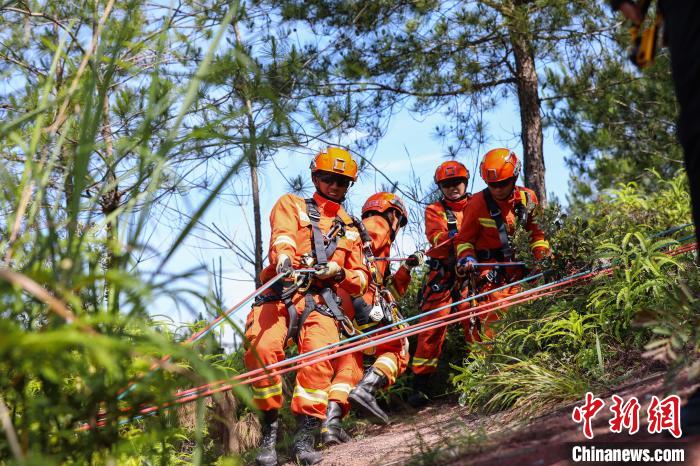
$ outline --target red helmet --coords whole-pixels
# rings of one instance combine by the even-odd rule
[[[468,180],[469,176],[469,170],[461,163],[453,160],[445,162],[438,166],[435,173],[434,178],[435,183],[438,184],[449,179],[458,179],[463,178]]]
[[[503,148],[493,149],[486,153],[480,165],[480,171],[482,179],[487,183],[502,181],[511,178],[516,178],[520,175],[521,164],[514,152],[509,149]]]
[[[348,177],[353,181],[357,180],[358,166],[348,151],[344,149],[336,147],[328,147],[326,151],[318,153],[312,162],[310,166],[312,174],[321,171],[332,173]]]
[[[387,192],[379,192],[372,195],[367,199],[362,208],[362,216],[363,218],[370,212],[384,213],[390,209],[395,209],[401,214],[400,225],[401,227],[406,226],[408,219],[408,212],[402,200],[395,194]]]

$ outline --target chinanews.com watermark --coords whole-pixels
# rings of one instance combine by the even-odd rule
[[[672,447],[667,444],[658,444],[642,443],[638,444],[620,443],[583,443],[581,444],[569,444],[570,454],[570,460],[572,464],[656,464],[672,465],[693,464],[688,461],[685,445],[676,445]]]
[[[604,465],[631,464],[654,464],[675,465],[696,464],[689,454],[690,449],[686,443],[677,441],[682,437],[680,413],[681,401],[677,395],[670,395],[662,399],[656,396],[652,396],[646,410],[642,411],[642,405],[636,397],[631,397],[626,401],[618,395],[612,395],[609,403],[589,392],[585,396],[583,404],[575,407],[572,413],[572,420],[581,426],[581,432],[587,441],[567,444],[570,464]],[[611,416],[606,434],[624,434],[623,438],[617,436],[612,440],[605,442],[593,440],[595,436],[593,424],[594,418],[607,406]],[[641,425],[642,413],[646,414],[646,426]],[[640,433],[644,434],[643,438],[633,436]],[[601,433],[599,426],[596,432]]]

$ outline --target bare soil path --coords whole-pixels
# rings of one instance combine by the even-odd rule
[[[479,466],[493,465],[502,466],[528,466],[569,465],[567,443],[585,441],[580,426],[572,421],[571,414],[573,406],[583,404],[580,400],[539,416],[527,416],[517,412],[507,412],[490,415],[469,414],[466,409],[453,402],[439,402],[417,411],[392,416],[392,423],[387,426],[368,426],[348,443],[330,448],[324,452],[323,466],[395,465],[414,464],[453,464]],[[670,393],[664,391],[662,374],[656,374],[598,395],[608,403],[613,393],[626,399],[635,395],[641,404],[640,417],[640,432],[632,436],[626,434],[611,434],[608,429],[609,411],[606,407],[594,418],[594,442],[623,442],[627,444],[643,442],[663,443],[670,446],[682,444],[688,454],[694,454],[694,458],[687,458],[683,464],[700,465],[700,436],[686,437],[676,440],[660,434],[651,435],[646,432],[646,410],[652,395],[662,398]],[[674,392],[684,400],[698,385],[683,381]]]

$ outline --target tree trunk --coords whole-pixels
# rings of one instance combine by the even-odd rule
[[[109,112],[109,99],[108,94],[105,94],[103,105],[103,117],[101,133],[104,141],[105,161],[107,173],[104,182],[111,186],[100,198],[102,216],[106,217],[112,214],[119,207],[121,200],[121,195],[113,165],[114,159],[113,137]],[[116,219],[112,219],[106,222],[106,243],[103,267],[106,273],[115,266],[115,256],[117,221]],[[111,310],[116,313],[119,308],[117,301],[110,302],[110,291],[112,284],[107,280],[105,280],[103,295],[105,302],[110,303]]]
[[[258,170],[257,164],[250,164],[251,176],[251,184],[253,200],[254,218],[254,242],[255,262],[254,266],[255,270],[255,284],[256,288],[261,286],[260,276],[262,271],[263,260],[262,241],[262,231],[261,224],[262,220],[259,193]]]
[[[257,150],[257,136],[255,120],[253,114],[252,102],[249,96],[249,83],[246,78],[242,75],[238,91],[241,96],[246,108],[248,139],[248,146],[244,149],[247,153],[248,164],[251,172],[251,189],[253,200],[254,228],[254,261],[255,285],[258,289],[262,284],[260,277],[263,267],[262,236],[262,219],[259,194],[259,189],[258,168],[259,162]],[[234,21],[233,26],[238,45],[242,47],[241,35],[239,30],[238,23]]]
[[[104,181],[112,187],[102,195],[100,200],[102,213],[105,217],[114,212],[119,206],[121,198],[113,165],[114,161],[112,129],[109,113],[109,98],[106,93],[103,103],[103,114],[102,135],[104,142],[104,146],[107,175]],[[106,223],[107,241],[107,247],[104,266],[106,271],[113,267],[114,259],[114,253],[113,249],[116,232],[116,220],[111,220]]]
[[[543,141],[542,122],[540,110],[540,101],[538,93],[538,79],[535,66],[533,46],[528,34],[529,25],[526,12],[518,11],[517,6],[515,12],[521,21],[516,24],[509,22],[509,35],[515,58],[516,70],[516,79],[521,121],[521,135],[524,155],[525,186],[533,190],[544,207],[547,203],[547,195],[545,181],[545,166],[543,154]]]

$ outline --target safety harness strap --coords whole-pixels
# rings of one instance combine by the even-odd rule
[[[305,306],[300,315],[297,315],[297,310],[290,298],[285,303],[289,316],[289,322],[286,340],[288,342],[295,341],[298,345],[299,332],[308,317],[312,312],[316,311],[333,318],[338,322],[341,333],[348,338],[356,335],[356,331],[347,317],[340,308],[336,299],[336,295],[331,288],[326,287],[316,293],[323,299],[325,305],[319,305],[314,301],[312,292],[308,292],[305,296]]]
[[[319,223],[321,216],[315,201],[311,198],[305,199],[307,214],[310,220],[312,232],[312,237],[313,249],[316,259],[316,264],[320,266],[324,266],[327,264],[329,255],[327,253],[326,245],[324,240],[324,236],[319,226]],[[335,250],[335,241],[332,240],[330,245],[333,244],[333,253]]]
[[[374,253],[372,250],[372,240],[364,224],[360,220],[353,216],[352,215],[353,224],[358,230],[362,244],[363,254],[371,273],[371,278],[373,282],[378,284],[381,283],[381,278],[378,273]]]
[[[425,299],[425,293],[429,290],[433,293],[437,293],[447,289],[452,289],[455,282],[454,267],[456,262],[456,258],[454,248],[450,247],[448,258],[444,261],[433,259],[429,259],[428,264],[432,270],[436,271],[434,278],[426,283],[420,295],[421,299]],[[455,214],[444,199],[440,199],[440,203],[444,210],[447,221],[448,231],[448,237],[454,237],[457,233],[459,228]]]
[[[300,320],[297,315],[297,310],[292,301],[291,298],[287,298],[284,302],[286,308],[288,313],[289,321],[287,335],[285,341],[290,342],[290,340],[298,341],[298,335],[300,326],[299,323]],[[305,296],[306,300],[306,307],[308,307],[308,300],[311,296],[308,294]]]
[[[448,229],[448,233],[450,237],[454,236],[458,230],[457,220],[455,215],[452,209],[448,205],[444,199],[440,199],[440,202],[445,212],[447,220]]]
[[[496,224],[499,236],[504,261],[510,261],[513,256],[513,252],[510,239],[508,235],[502,213],[496,202],[493,198],[488,187],[482,191],[491,217]]]
[[[296,307],[292,301],[292,297],[299,288],[296,284],[282,293],[271,294],[263,298],[264,302],[277,301],[283,301],[287,310],[289,318],[287,341],[292,340],[298,342],[299,331],[303,326],[305,321],[314,310],[322,312],[338,321],[342,332],[347,336],[353,336],[355,332],[347,317],[343,313],[336,300],[336,296],[332,289],[327,287],[317,292],[323,299],[326,305],[321,308],[313,299],[313,291],[309,290],[305,293],[305,308],[299,316]],[[332,257],[337,247],[337,239],[344,234],[345,223],[340,217],[336,216],[335,223],[328,235],[324,235],[319,225],[321,216],[314,198],[309,198],[305,200],[307,214],[311,223],[313,252],[318,266],[325,266],[328,262],[328,258]]]

